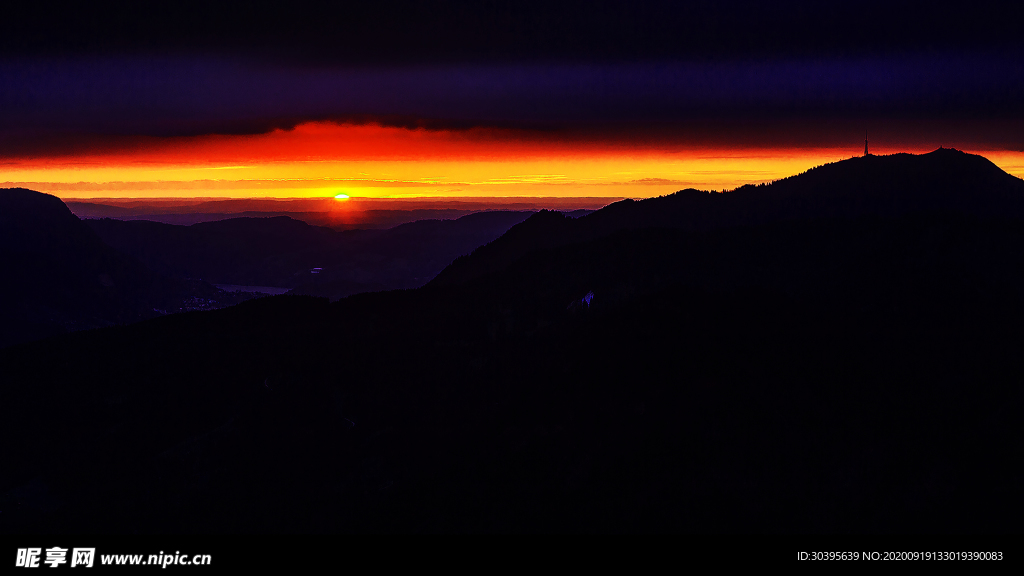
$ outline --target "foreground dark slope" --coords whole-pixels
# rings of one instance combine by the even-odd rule
[[[446,287],[353,296],[334,304],[311,298],[269,298],[210,313],[180,315],[4,352],[0,457],[17,464],[0,471],[4,531],[282,532],[441,531],[932,532],[1020,532],[1022,461],[1012,439],[1021,437],[1023,309],[1018,296],[1024,288],[1024,222],[928,209],[903,214],[797,220],[703,231],[643,227],[529,253],[501,270]],[[566,306],[590,291],[595,294],[590,307]]]
[[[182,226],[145,221],[87,220],[87,224],[107,243],[137,258],[155,271],[176,278],[199,278],[218,284],[293,288],[299,294],[323,296],[335,299],[359,292],[420,287],[455,259],[492,240],[529,216],[529,212],[492,211],[468,215],[454,220],[426,220],[405,224],[386,230],[360,230],[338,231],[312,225],[284,216],[269,218],[239,218]]]
[[[217,292],[213,287],[175,281],[154,273],[137,261],[118,252],[107,245],[83,223],[56,197],[24,189],[2,189],[0,193],[0,265],[3,271],[3,281],[0,287],[0,347],[15,343],[73,331],[136,321],[161,315],[154,308],[163,310],[179,308],[190,297],[208,297]]]

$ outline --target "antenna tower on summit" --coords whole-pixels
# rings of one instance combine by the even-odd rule
[[[867,133],[865,133],[865,141],[864,156],[866,156],[870,155],[868,148],[868,142]]]

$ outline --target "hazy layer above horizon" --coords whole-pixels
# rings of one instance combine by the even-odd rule
[[[169,224],[184,225],[242,217],[263,217],[286,216],[312,224],[339,229],[382,229],[420,220],[454,219],[477,212],[501,210],[512,211],[537,211],[543,209],[566,212],[589,211],[601,208],[621,198],[536,197],[510,198],[436,198],[390,199],[354,198],[342,200],[330,198],[293,198],[289,199],[257,198],[230,199],[216,198],[132,198],[64,199],[67,206],[79,218],[110,218],[124,220],[147,220]]]

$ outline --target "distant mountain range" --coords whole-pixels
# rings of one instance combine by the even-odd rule
[[[575,220],[553,212],[538,212],[453,264],[421,289],[357,294],[340,300],[292,296],[262,298],[212,312],[171,315],[131,325],[0,349],[0,459],[14,464],[0,469],[0,532],[203,533],[503,532],[704,533],[1017,533],[1024,504],[1015,439],[1022,436],[1024,315],[1024,221],[1022,183],[977,156],[941,149],[931,154],[853,158],[774,183],[721,194],[686,191],[662,198],[616,204]]]
[[[421,287],[453,260],[494,239],[532,212],[487,211],[452,220],[422,220],[383,230],[332,230],[283,216],[267,218],[235,218],[184,226],[137,220],[80,220],[56,197],[22,189],[0,190],[0,216],[3,226],[0,250],[7,273],[2,292],[0,346],[73,331],[135,322],[173,312],[217,308],[237,303],[267,288],[336,299],[360,292]]]
[[[336,231],[326,227],[312,226],[285,216],[269,218],[236,218],[187,226],[179,226],[146,221],[86,220],[87,225],[111,246],[138,259],[153,270],[170,277],[202,279],[215,284],[278,287],[292,289],[297,293],[338,298],[360,292],[421,287],[455,259],[492,240],[529,216],[531,212],[489,211],[464,216],[454,220],[425,220],[404,224],[385,230],[358,230]]]
[[[76,216],[86,219],[144,220],[169,224],[184,225],[238,218],[261,218],[285,216],[316,226],[323,226],[338,230],[381,230],[420,220],[455,219],[480,211],[536,211],[542,209],[552,209],[567,212],[594,210],[610,204],[620,198],[435,198],[431,199],[403,198],[353,198],[340,202],[332,198],[315,197],[310,198],[276,199],[257,198],[241,199],[182,199],[165,198],[143,199],[67,199],[66,204]]]

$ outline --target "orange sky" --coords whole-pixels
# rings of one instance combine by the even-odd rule
[[[531,196],[652,197],[689,187],[719,190],[791,176],[818,165],[862,154],[862,145],[848,148],[705,148],[652,139],[620,140],[542,132],[489,129],[441,131],[350,124],[306,123],[292,129],[251,136],[213,136],[135,139],[69,156],[8,159],[0,164],[0,187],[23,186],[67,198],[244,197],[327,197],[342,194],[354,197],[442,197]],[[984,155],[1011,174],[1024,177],[1024,152],[965,150]],[[916,149],[888,149],[875,143],[872,153],[927,152],[935,147]]]

